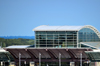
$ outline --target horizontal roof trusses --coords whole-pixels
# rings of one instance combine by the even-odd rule
[[[11,49],[13,48],[9,49],[11,48],[6,48],[6,50],[10,52],[15,59],[18,59],[19,57],[19,52],[21,54],[21,58],[24,59],[29,59],[34,60],[39,59],[39,54],[41,54],[41,58],[44,59],[59,59],[59,54],[61,54],[61,58],[64,59],[79,59],[80,57],[80,53],[82,53],[82,58],[87,59],[87,54],[86,56],[85,51],[92,51],[92,49],[81,49],[83,48],[72,49],[58,48],[48,48],[50,49],[44,48],[23,48],[17,49],[19,48]]]

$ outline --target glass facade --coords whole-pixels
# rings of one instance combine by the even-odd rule
[[[88,28],[84,28],[80,30],[79,29],[78,34],[76,33],[78,32],[76,31],[35,31],[36,41],[35,45],[36,43],[36,47],[57,47],[55,48],[60,47],[69,47],[70,48],[77,47],[77,44],[78,44],[79,48],[81,45],[79,43],[81,42],[99,42],[100,40],[100,38],[98,36],[92,29]],[[77,39],[77,35],[78,35],[78,40]],[[77,42],[77,41],[79,42],[77,43]]]
[[[78,46],[81,47],[85,47],[86,49],[86,47],[94,49],[95,48],[89,47],[91,46],[81,45],[80,42],[99,42],[100,40],[100,39],[96,33],[91,29],[87,28],[84,28],[82,29],[78,32],[78,36],[79,40],[78,38],[79,43]]]
[[[77,47],[77,32],[75,31],[66,31],[68,32],[64,31],[37,31],[35,32],[36,38],[36,47]]]
[[[100,41],[100,39],[96,33],[92,30],[88,28],[84,28],[82,29],[78,32],[79,34],[78,33],[79,37],[79,42],[96,42]]]

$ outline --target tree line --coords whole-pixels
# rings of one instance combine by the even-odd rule
[[[21,38],[15,39],[8,39],[0,38],[0,45],[1,47],[5,47],[13,45],[33,45],[34,44],[34,40],[30,39],[25,39]]]

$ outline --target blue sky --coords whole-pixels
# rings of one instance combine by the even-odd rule
[[[73,26],[73,25],[75,26],[79,25],[80,26],[87,25],[91,25],[98,29],[100,32],[100,0],[0,0],[0,36],[34,36],[34,32],[31,30],[34,28],[41,25],[45,25],[58,26],[69,25]]]

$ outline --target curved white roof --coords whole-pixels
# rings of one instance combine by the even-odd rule
[[[77,31],[83,27],[84,26],[53,26],[41,25],[43,26],[39,26],[33,29],[33,31]]]
[[[94,27],[90,25],[80,26],[50,26],[46,25],[42,25],[40,26],[39,26],[33,29],[33,31],[78,31],[84,28],[89,28],[93,30],[99,37],[100,39],[100,34],[98,30]]]

